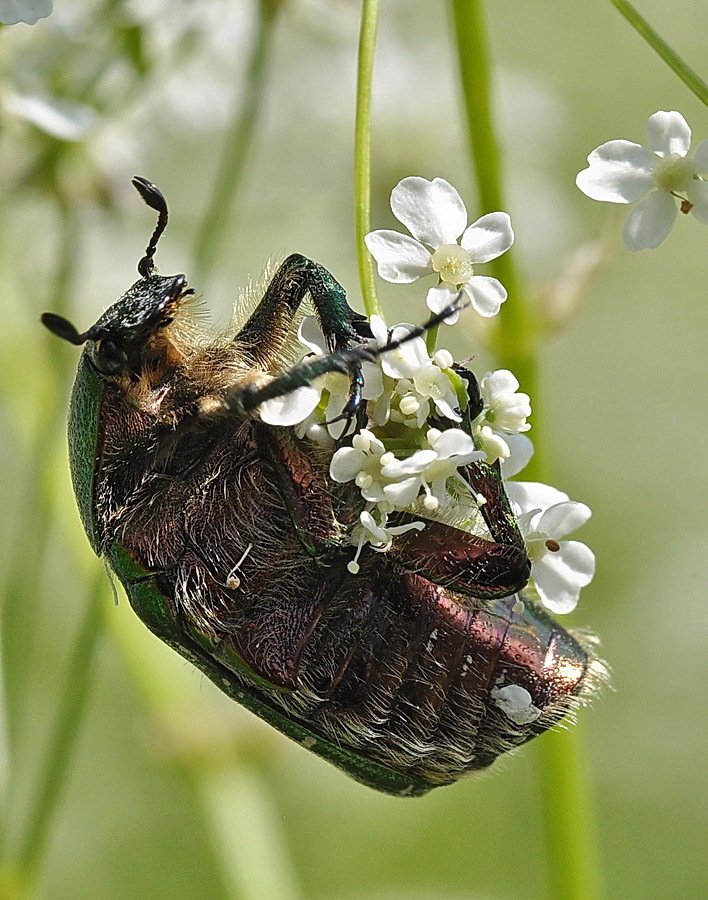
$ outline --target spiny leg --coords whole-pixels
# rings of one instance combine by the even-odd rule
[[[439,324],[466,305],[464,298],[457,298],[452,304],[400,338],[390,341],[384,347],[368,346],[359,346],[337,351],[327,355],[305,360],[266,384],[260,386],[248,385],[237,388],[223,398],[224,410],[243,416],[249,415],[266,401],[287,395],[298,388],[308,386],[318,377],[331,372],[339,372],[347,375],[360,386],[363,382],[361,375],[361,364],[365,361],[375,361],[379,356],[396,349],[414,339],[422,336],[431,328]],[[359,406],[360,396],[356,403],[352,403],[354,388],[350,397],[351,409],[340,418],[353,418]]]
[[[299,254],[291,254],[279,268],[273,277],[260,303],[237,336],[238,341],[245,344],[256,361],[267,368],[274,358],[287,334],[288,325],[305,297],[310,294],[330,352],[345,349],[353,342],[359,342],[370,334],[365,316],[352,310],[347,301],[344,289],[324,267]]]

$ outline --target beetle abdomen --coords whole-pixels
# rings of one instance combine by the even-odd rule
[[[356,584],[349,583],[320,618],[302,655],[297,690],[277,697],[278,704],[330,740],[402,772],[434,784],[450,783],[469,771],[489,766],[499,754],[551,727],[592,690],[598,665],[576,639],[534,605],[512,596],[484,608],[476,601],[454,595],[418,576],[392,571],[362,587],[355,601]]]

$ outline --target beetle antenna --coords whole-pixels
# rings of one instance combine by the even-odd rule
[[[48,329],[61,338],[76,346],[80,346],[88,339],[93,336],[92,329],[83,333],[79,333],[73,324],[66,319],[56,314],[50,313],[44,313],[41,317],[41,321]]]
[[[138,264],[138,273],[145,278],[152,274],[156,267],[153,260],[158,241],[167,226],[168,218],[168,210],[166,201],[161,191],[152,183],[143,177],[135,176],[131,181],[145,203],[151,208],[158,212],[158,219],[156,227],[146,249],[145,254]]]

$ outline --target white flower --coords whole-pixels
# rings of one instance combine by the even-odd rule
[[[562,537],[584,524],[591,516],[591,510],[583,504],[571,501],[565,493],[540,483],[508,482],[505,486],[509,498],[516,510],[520,529],[524,537],[527,552],[532,564],[532,579],[542,603],[554,613],[569,613],[577,605],[580,589],[591,582],[595,569],[595,556],[587,546],[577,541],[561,541]]]
[[[13,25],[22,22],[33,26],[41,18],[49,16],[52,11],[52,0],[0,0],[0,23],[7,25]]]
[[[395,458],[393,453],[387,451],[383,443],[368,429],[362,429],[352,440],[352,446],[339,448],[334,454],[330,463],[330,475],[335,482],[344,483],[353,480],[367,501],[377,503],[385,500],[384,487],[388,480],[382,474],[382,468]]]
[[[473,274],[475,265],[495,259],[511,247],[514,237],[509,216],[503,212],[493,212],[482,217],[468,227],[466,207],[455,188],[442,178],[436,178],[431,181],[418,177],[407,177],[400,182],[391,193],[391,209],[398,220],[407,227],[413,238],[388,229],[370,232],[365,238],[367,247],[377,263],[379,275],[385,280],[396,283],[410,283],[433,272],[439,275],[439,284],[428,291],[426,303],[434,313],[439,313],[454,301],[461,289],[475,310],[481,315],[487,317],[496,315],[508,294],[497,278]],[[444,320],[450,325],[458,319],[458,312]]]
[[[354,558],[346,565],[351,574],[358,574],[360,568],[358,562],[359,557],[364,544],[369,543],[376,552],[387,552],[390,547],[395,536],[413,530],[422,530],[425,526],[423,522],[416,521],[399,526],[387,526],[387,513],[375,510],[379,516],[378,523],[371,511],[367,509],[360,514],[360,524],[358,530],[354,535],[357,548]]]
[[[300,437],[307,436],[318,443],[327,444],[344,436],[347,425],[345,420],[335,421],[342,412],[349,399],[351,383],[349,377],[343,373],[331,372],[319,377],[310,385],[298,388],[285,395],[263,402],[259,408],[260,419],[268,424],[284,426],[299,426],[296,430]],[[311,356],[321,356],[329,353],[323,334],[315,317],[309,316],[303,319],[298,332],[299,341],[311,352]],[[384,390],[380,367],[374,363],[362,361],[362,372],[364,379],[362,394],[363,400],[373,400],[379,397]],[[321,402],[324,393],[326,398],[326,403]]]
[[[435,429],[429,429],[426,436],[431,449],[422,449],[403,460],[393,459],[384,464],[381,471],[383,476],[395,483],[384,489],[386,499],[400,509],[412,504],[422,489],[426,496],[422,504],[427,510],[435,510],[445,505],[450,497],[446,490],[446,482],[461,467],[484,458],[484,452],[477,450],[471,437],[460,429],[452,428],[442,432]]]
[[[480,389],[484,408],[473,424],[475,436],[480,447],[484,449],[487,455],[487,462],[491,464],[497,459],[505,461],[511,457],[512,451],[510,437],[531,429],[526,419],[531,413],[530,399],[527,394],[518,392],[519,382],[509,370],[502,369],[488,373],[480,380]],[[527,450],[524,446],[523,456]]]
[[[484,405],[484,415],[488,424],[500,431],[510,433],[518,433],[528,431],[531,426],[526,422],[526,418],[531,415],[530,399],[528,395],[518,391],[519,383],[515,376],[508,370],[504,369],[488,373],[481,379],[480,388]]]
[[[614,140],[601,145],[588,156],[589,167],[578,174],[575,184],[590,198],[607,202],[626,204],[638,202],[624,225],[623,240],[631,251],[658,247],[670,233],[680,207],[682,213],[692,213],[701,223],[708,224],[708,182],[700,177],[708,174],[708,141],[704,140],[690,157],[691,130],[682,115],[675,111],[659,111],[650,117],[647,124],[647,149],[638,144],[624,140]]]

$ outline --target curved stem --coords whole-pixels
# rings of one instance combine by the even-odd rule
[[[216,178],[209,203],[197,234],[194,255],[194,281],[203,285],[219,249],[220,243],[226,230],[236,195],[241,183],[264,97],[267,65],[275,23],[282,0],[260,0],[258,7],[258,21],[245,81],[245,94],[243,98],[238,91],[231,126],[226,135]]]
[[[355,199],[355,230],[359,277],[365,311],[368,316],[382,314],[376,292],[373,261],[364,243],[364,237],[370,230],[370,181],[371,159],[370,147],[371,135],[371,99],[378,12],[378,0],[363,0],[358,51],[357,89],[356,104],[354,177]]]
[[[663,39],[649,24],[639,12],[626,0],[609,0],[625,19],[684,83],[689,89],[703,104],[708,106],[708,86]]]
[[[17,517],[15,538],[5,570],[2,588],[2,628],[0,632],[0,677],[2,681],[2,691],[6,773],[0,820],[0,859],[7,856],[5,815],[11,807],[7,796],[12,789],[13,756],[18,752],[17,735],[23,714],[21,696],[22,672],[35,628],[36,607],[26,602],[27,598],[41,594],[43,571],[41,565],[28,565],[28,560],[43,560],[50,530],[51,500],[47,481],[55,447],[54,438],[58,431],[65,432],[65,413],[59,401],[58,386],[66,383],[69,373],[69,355],[59,341],[42,328],[38,333],[38,340],[44,339],[44,356],[51,374],[46,380],[47,390],[42,406],[43,414],[37,424],[35,437],[24,471],[27,475],[27,490],[23,497],[23,515]],[[66,315],[71,289],[78,267],[80,226],[75,210],[60,196],[58,206],[60,218],[58,225],[59,240],[50,309],[61,314]]]
[[[576,730],[544,735],[538,746],[540,775],[549,870],[553,875],[553,897],[559,900],[590,900],[599,896],[596,877],[597,867],[585,774],[580,757],[578,734]],[[504,209],[502,161],[492,111],[491,67],[483,0],[451,0],[451,10],[457,46],[460,75],[474,175],[483,213]],[[500,363],[513,370],[525,391],[538,400],[538,349],[541,336],[537,319],[518,280],[511,253],[496,259],[495,272],[509,292],[493,335],[492,346]],[[542,448],[537,436],[539,431],[537,409],[534,405],[534,441],[536,448],[534,459],[524,473],[525,477],[540,479],[544,467]]]
[[[73,649],[70,654],[68,672],[38,789],[35,794],[16,860],[16,867],[20,885],[31,885],[36,876],[47,842],[49,831],[67,775],[80,730],[79,725],[86,707],[91,685],[90,674],[93,666],[94,654],[101,630],[102,614],[106,599],[105,586],[105,574],[100,567],[90,589],[89,598]]]

